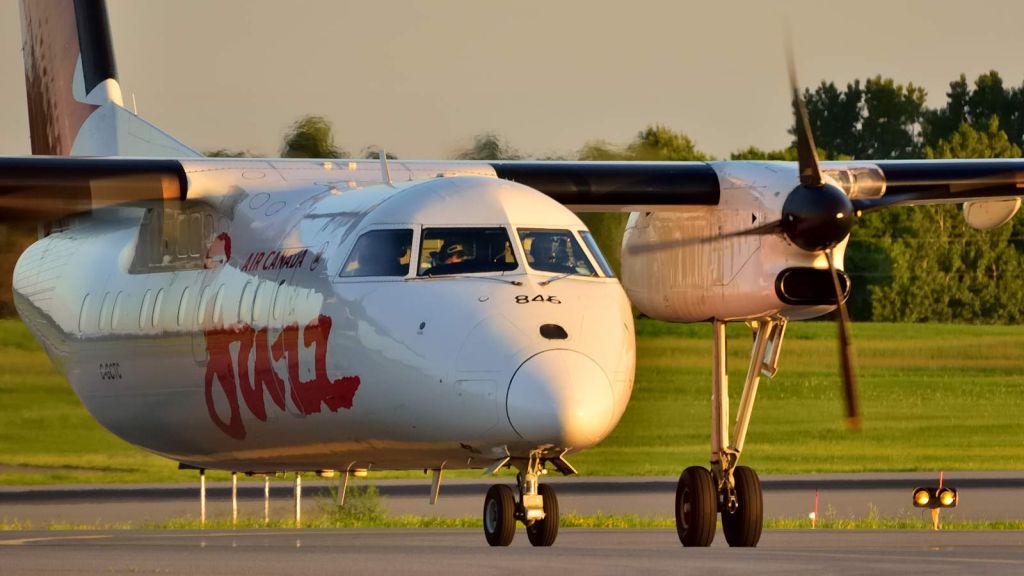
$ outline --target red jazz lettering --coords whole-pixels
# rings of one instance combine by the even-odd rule
[[[205,378],[205,398],[210,418],[217,427],[229,436],[240,440],[246,437],[245,425],[242,420],[239,395],[251,414],[260,421],[267,421],[266,400],[267,395],[281,412],[286,409],[285,378],[278,374],[275,362],[285,361],[290,400],[299,412],[305,415],[320,413],[322,404],[333,412],[351,408],[360,383],[359,376],[349,376],[333,379],[328,375],[327,366],[328,345],[332,323],[331,317],[320,315],[301,329],[298,324],[291,324],[283,328],[271,344],[267,327],[258,329],[245,325],[210,330],[205,333],[209,358]],[[300,376],[300,338],[304,349],[312,348],[314,361],[313,379],[304,382]],[[226,420],[217,412],[214,396],[216,383],[226,399],[229,414]],[[232,360],[232,347],[237,345],[237,358]],[[250,359],[254,368],[250,375]]]

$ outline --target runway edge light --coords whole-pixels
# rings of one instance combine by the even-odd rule
[[[913,490],[913,503],[914,507],[923,508],[952,508],[957,506],[959,501],[957,489],[948,487],[918,487]]]

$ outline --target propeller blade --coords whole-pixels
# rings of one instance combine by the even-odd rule
[[[850,429],[856,431],[860,430],[859,402],[855,375],[853,370],[852,351],[852,344],[848,331],[849,319],[837,270],[835,266],[833,250],[829,249],[824,252],[828,263],[837,297],[838,309],[838,323],[837,321],[841,369],[843,380],[843,388],[846,411],[846,423]]]
[[[782,220],[777,220],[751,228],[719,234],[719,235],[695,238],[687,238],[646,244],[630,245],[626,250],[631,254],[640,254],[706,244],[736,237],[774,234],[782,231]]]
[[[801,95],[795,69],[795,59],[791,43],[787,37],[787,61],[790,84],[792,95],[792,101],[795,118],[795,133],[797,140],[798,163],[801,185],[818,188],[824,186],[824,179],[820,167],[815,144],[806,107]]]

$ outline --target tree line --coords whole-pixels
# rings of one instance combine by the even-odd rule
[[[891,209],[864,215],[853,229],[845,265],[855,284],[849,308],[855,320],[1018,323],[1024,315],[1024,227],[1017,218],[995,231],[979,232],[967,226],[957,205]],[[1024,86],[1006,86],[998,73],[992,70],[970,83],[964,75],[950,83],[944,106],[934,109],[927,107],[925,89],[879,76],[847,83],[843,88],[829,81],[803,91],[819,152],[823,159],[1003,158],[1020,157],[1024,142]],[[623,144],[591,139],[571,154],[552,159],[664,161],[712,161],[685,133],[657,124],[640,130],[631,141]],[[291,125],[283,140],[279,156],[295,158],[350,158],[354,155],[337,144],[330,121],[320,116],[308,115]],[[592,213],[580,215],[594,234],[615,271],[619,271],[619,249],[627,215],[615,213]],[[452,152],[451,158],[469,160],[513,160],[530,158],[495,132],[477,134],[468,145]],[[0,230],[3,275],[0,315],[13,315],[9,279],[17,255],[27,245],[30,228],[17,227]],[[748,147],[729,154],[732,160],[796,160],[795,147],[773,150]],[[207,152],[208,156],[249,157],[251,152],[223,149]],[[368,145],[355,156],[377,159],[381,149]]]

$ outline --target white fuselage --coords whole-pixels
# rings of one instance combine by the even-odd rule
[[[516,235],[519,228],[585,230],[574,214],[534,190],[494,178],[464,176],[390,185],[367,186],[380,180],[379,165],[320,168],[291,163],[210,170],[200,160],[189,168],[190,200],[180,206],[128,207],[107,210],[39,240],[20,257],[14,276],[18,310],[96,419],[124,440],[190,465],[246,471],[375,468],[485,467],[504,457],[591,447],[608,435],[625,410],[632,388],[635,362],[632,317],[626,296],[615,278],[567,276],[532,269]],[[499,274],[418,277],[415,262],[403,277],[343,277],[340,272],[358,237],[369,229],[411,229],[416,243],[426,228],[485,226],[507,228],[517,267]],[[558,325],[568,336],[557,340],[541,334],[541,325]]]

